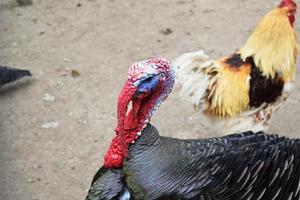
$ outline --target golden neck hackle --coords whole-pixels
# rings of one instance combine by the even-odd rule
[[[262,72],[266,77],[274,78],[276,74],[281,76],[284,81],[289,81],[294,79],[296,66],[296,60],[298,44],[297,44],[295,31],[291,25],[287,16],[288,10],[287,8],[276,8],[271,11],[260,21],[251,35],[243,47],[239,51],[243,60],[245,61],[247,57],[253,57],[254,61],[256,65]]]

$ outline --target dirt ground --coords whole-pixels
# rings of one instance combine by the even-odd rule
[[[16,6],[15,0],[0,0],[0,63],[4,65],[30,69],[35,77],[1,89],[0,97],[0,200],[18,199],[27,200],[65,200],[84,199],[91,180],[97,168],[101,166],[104,154],[114,133],[117,95],[125,79],[128,67],[134,62],[155,56],[165,57],[171,60],[182,53],[202,48],[213,58],[231,53],[242,45],[259,19],[279,1],[269,0],[151,0],[60,0],[50,1],[34,0],[33,5],[25,7]],[[179,101],[173,93],[155,115],[153,121],[163,135],[182,137],[208,137],[200,122],[191,117],[192,107],[188,104]],[[275,117],[271,126],[273,132],[296,137],[298,136],[300,112],[300,77],[298,72],[295,91]],[[300,19],[295,26],[299,34]]]

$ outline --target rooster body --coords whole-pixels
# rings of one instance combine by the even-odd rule
[[[181,87],[180,96],[191,101],[202,113],[208,120],[211,127],[213,127],[215,132],[226,134],[251,130],[254,131],[266,130],[268,126],[272,113],[286,100],[292,90],[296,66],[297,45],[295,32],[293,26],[294,19],[291,18],[296,10],[296,4],[290,0],[283,0],[279,7],[272,10],[260,21],[251,35],[245,44],[240,50],[233,54],[215,61],[210,60],[208,56],[202,51],[184,54],[172,62],[176,72],[177,83]]]

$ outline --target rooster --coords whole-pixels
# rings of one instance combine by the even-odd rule
[[[270,11],[258,24],[244,45],[235,53],[229,56],[213,61],[201,50],[197,52],[187,53],[174,60],[172,64],[175,68],[176,74],[176,80],[180,88],[179,95],[185,99],[191,101],[195,107],[208,121],[210,127],[214,127],[214,132],[225,134],[246,131],[250,130],[255,131],[267,130],[272,114],[286,99],[289,95],[293,87],[293,81],[295,76],[297,49],[296,35],[294,29],[295,14],[297,7],[296,3],[292,0],[282,0],[277,8]]]
[[[116,131],[117,135],[113,140],[104,162],[104,166],[100,168],[94,177],[89,191],[86,200],[159,200],[163,199],[188,200],[298,200],[300,196],[300,140],[294,140],[270,134],[247,132],[216,138],[192,140],[184,140],[165,137],[160,136],[157,129],[149,123],[150,118],[155,110],[168,95],[172,88],[174,80],[173,72],[168,62],[164,59],[155,59],[137,63],[130,68],[128,78],[119,96],[118,105],[118,123]],[[127,112],[130,103],[132,103],[132,108]]]
[[[17,69],[8,67],[0,66],[0,87],[6,84],[17,80],[22,78],[26,76],[32,76],[31,72],[29,70]]]

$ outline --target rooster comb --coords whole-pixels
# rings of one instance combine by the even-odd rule
[[[295,1],[293,0],[281,0],[280,5],[279,3],[279,7],[291,6],[295,8],[297,8],[297,5]]]

